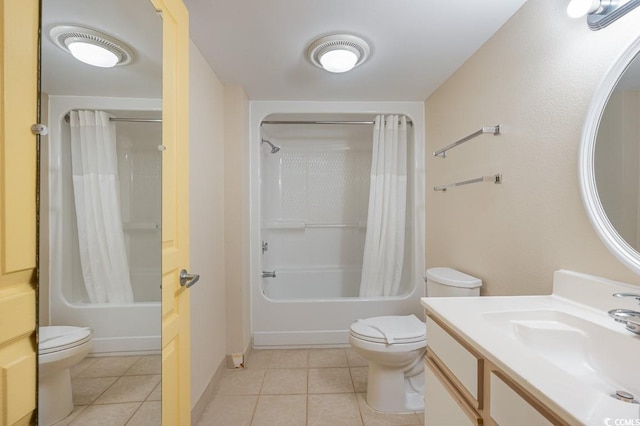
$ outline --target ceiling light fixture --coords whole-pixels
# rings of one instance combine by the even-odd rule
[[[310,59],[313,64],[332,73],[341,73],[346,72],[360,65],[368,58],[370,51],[369,45],[362,39],[353,35],[341,34],[334,34],[319,38],[311,43],[307,52]]]
[[[120,41],[103,33],[93,30],[85,28],[65,25],[52,28],[49,33],[51,38],[57,46],[74,56],[79,61],[98,67],[113,67],[119,65],[123,65],[131,62],[133,58],[133,54],[129,47]]]
[[[571,0],[567,7],[567,13],[570,18],[578,18],[587,15],[587,21],[588,27],[592,30],[598,30],[602,29],[623,16],[627,13],[640,5],[640,0]]]

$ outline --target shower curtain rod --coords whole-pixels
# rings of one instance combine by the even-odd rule
[[[158,119],[138,118],[124,118],[110,117],[110,121],[119,122],[145,122],[158,123],[162,123],[162,119]],[[68,113],[64,116],[65,123],[70,121],[70,117]]]
[[[265,120],[261,122],[261,126],[264,124],[331,124],[336,125],[343,124],[366,125],[371,125],[375,123],[375,121],[304,121],[299,121],[275,120]],[[413,124],[411,120],[407,119],[407,124],[412,126]]]

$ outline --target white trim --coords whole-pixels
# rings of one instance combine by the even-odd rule
[[[597,234],[605,245],[619,260],[636,273],[640,274],[640,253],[625,241],[611,223],[605,212],[598,194],[595,179],[594,162],[595,142],[601,117],[605,107],[613,90],[620,78],[631,62],[640,51],[640,37],[631,44],[614,64],[609,69],[600,83],[593,96],[587,111],[583,128],[579,153],[579,178],[582,197],[586,212]]]

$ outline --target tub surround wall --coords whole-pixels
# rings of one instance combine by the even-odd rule
[[[191,343],[191,402],[193,417],[196,422],[204,407],[199,401],[209,402],[219,378],[225,358],[226,318],[225,295],[224,197],[225,173],[223,104],[224,87],[195,45],[191,42],[189,55],[190,61],[190,161],[189,173],[190,191],[190,270],[201,275],[201,281],[190,289]]]
[[[578,151],[584,117],[594,91],[610,66],[638,35],[637,29],[640,25],[640,9],[636,9],[604,30],[593,32],[588,29],[584,18],[575,20],[568,18],[565,11],[566,2],[532,1],[526,3],[495,35],[441,86],[425,103],[427,170],[426,200],[427,204],[426,258],[428,267],[447,265],[483,279],[483,294],[496,295],[547,294],[551,292],[553,271],[565,268],[640,285],[640,278],[625,267],[607,250],[592,228],[583,206],[578,181]],[[483,127],[498,124],[502,125],[502,135],[481,137],[451,151],[446,159],[434,158],[431,152]],[[494,173],[503,173],[503,185],[484,183],[455,188],[445,193],[432,191],[433,186]]]

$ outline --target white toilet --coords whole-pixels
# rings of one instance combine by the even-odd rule
[[[374,409],[383,412],[409,412],[422,411],[424,407],[424,368],[423,357],[426,350],[426,325],[414,315],[406,316],[384,316],[358,320],[351,325],[349,340],[352,347],[356,352],[369,361],[369,367],[366,402]],[[427,297],[437,297],[479,296],[481,280],[450,268],[431,268],[426,271],[426,279]]]
[[[39,327],[38,361],[39,365],[38,395],[38,424],[42,426],[49,426],[67,417],[73,409],[70,369],[81,361],[89,354],[92,344],[91,338],[93,333],[89,327],[56,326]]]

